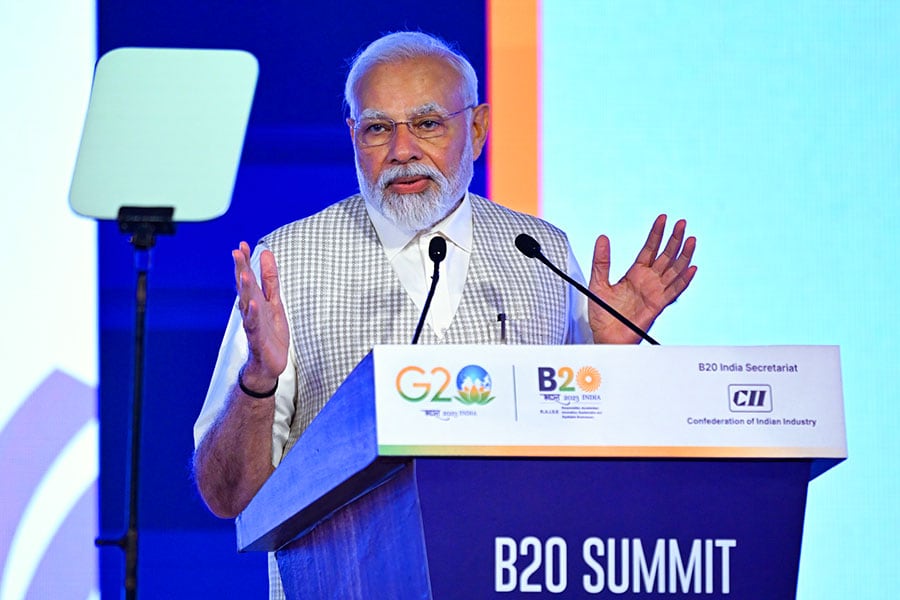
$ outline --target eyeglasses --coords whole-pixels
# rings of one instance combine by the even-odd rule
[[[362,147],[373,147],[387,144],[395,137],[398,125],[406,125],[411,134],[420,139],[432,139],[446,135],[448,129],[447,121],[475,107],[474,103],[462,109],[445,115],[433,114],[420,115],[408,121],[396,121],[386,118],[371,118],[363,119],[354,125],[354,137]]]

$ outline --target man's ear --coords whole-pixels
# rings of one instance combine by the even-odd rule
[[[473,117],[471,134],[472,136],[473,159],[477,159],[481,154],[487,138],[490,122],[490,107],[487,103],[483,103],[473,108]]]

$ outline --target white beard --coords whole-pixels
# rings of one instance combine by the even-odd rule
[[[435,167],[416,162],[391,167],[384,170],[376,182],[371,182],[362,171],[358,157],[356,157],[356,170],[361,196],[387,218],[400,227],[412,232],[420,232],[428,229],[446,217],[458,204],[467,190],[473,175],[473,155],[471,141],[466,146],[458,164],[452,166],[450,177],[446,177]],[[398,177],[426,176],[436,184],[419,193],[397,194],[386,190],[389,184]]]

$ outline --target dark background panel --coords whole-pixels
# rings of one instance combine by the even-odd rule
[[[147,350],[139,508],[140,551],[139,580],[141,593],[148,598],[234,598],[265,597],[265,556],[237,556],[232,522],[217,519],[206,510],[190,479],[193,422],[199,412],[234,295],[230,251],[241,240],[252,242],[281,224],[313,213],[357,190],[352,149],[344,120],[343,85],[349,59],[363,46],[385,32],[406,29],[428,31],[458,44],[482,77],[485,71],[485,0],[462,0],[440,8],[416,1],[402,0],[385,5],[357,0],[342,2],[269,1],[265,2],[207,1],[99,1],[98,6],[98,56],[122,46],[226,48],[249,50],[260,62],[259,80],[231,208],[226,215],[207,223],[178,224],[176,235],[160,237],[152,254],[147,311]],[[99,230],[101,484],[100,489],[100,529],[105,537],[120,535],[126,524],[126,461],[131,404],[135,274],[132,248],[113,223],[102,223]],[[118,597],[122,584],[123,562],[118,549],[100,551],[102,596]],[[472,190],[484,193],[486,167],[478,161]]]

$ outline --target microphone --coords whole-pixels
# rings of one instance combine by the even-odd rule
[[[525,233],[520,233],[515,240],[515,246],[521,253],[530,258],[536,258],[555,273],[577,289],[639,336],[653,345],[660,345],[657,341],[601,299],[587,288],[580,284],[550,262],[542,253],[540,244],[532,237]]]
[[[445,239],[439,235],[432,238],[429,244],[429,257],[434,264],[434,268],[431,285],[426,298],[422,313],[421,313],[414,336],[411,343],[415,345],[420,337],[430,305],[434,295],[439,277],[439,264],[446,256],[447,248]]]

